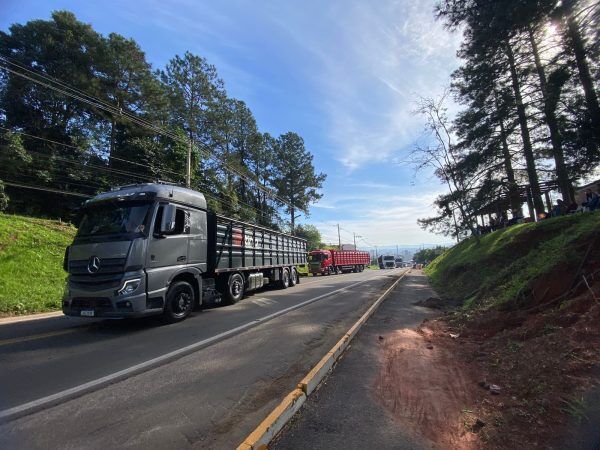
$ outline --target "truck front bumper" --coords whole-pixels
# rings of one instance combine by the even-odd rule
[[[68,316],[94,318],[131,318],[148,316],[162,313],[163,309],[162,298],[160,302],[153,301],[149,302],[148,297],[145,291],[145,277],[141,274],[137,274],[133,277],[125,277],[124,281],[135,279],[140,279],[139,286],[131,293],[127,295],[120,295],[113,289],[109,289],[94,291],[73,287],[68,285],[62,304],[63,313]]]

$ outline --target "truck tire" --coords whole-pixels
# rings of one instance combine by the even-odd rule
[[[352,270],[353,273],[358,273],[359,271],[358,266],[355,265]]]
[[[294,267],[292,268],[291,269],[290,281],[289,283],[290,287],[292,287],[299,283],[299,278],[298,273],[295,267]]]
[[[177,281],[171,285],[167,293],[165,305],[162,317],[163,321],[167,323],[175,323],[183,320],[191,314],[195,304],[195,296],[193,287],[187,281]]]
[[[279,287],[282,289],[286,289],[289,287],[290,283],[290,274],[287,268],[283,268],[282,271],[281,278],[279,282]]]
[[[238,273],[233,273],[229,278],[224,290],[223,294],[223,298],[226,304],[230,305],[234,304],[238,302],[243,298],[245,290],[245,284],[242,275]]]

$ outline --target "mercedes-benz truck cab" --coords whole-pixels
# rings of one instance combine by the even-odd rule
[[[163,184],[142,184],[123,187],[98,195],[84,204],[82,220],[74,241],[66,250],[64,267],[68,275],[62,310],[66,315],[82,317],[136,317],[161,314],[170,322],[181,320],[189,315],[194,306],[207,301],[224,301],[234,303],[241,299],[246,291],[257,289],[270,282],[278,282],[283,288],[295,285],[299,280],[295,264],[306,263],[306,241],[281,233],[230,219],[208,212],[204,194],[178,186]]]

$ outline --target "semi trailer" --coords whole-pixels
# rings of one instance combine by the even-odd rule
[[[168,322],[175,322],[185,319],[195,307],[208,303],[237,303],[246,293],[274,283],[284,290],[299,283],[297,265],[306,264],[306,240],[210,212],[203,194],[180,186],[158,183],[149,183],[121,187],[96,196],[85,203],[82,210],[83,218],[73,242],[65,251],[64,268],[69,273],[62,305],[63,313],[70,316],[122,318],[161,315]]]
[[[324,275],[328,275],[347,272],[362,272],[370,261],[370,256],[368,252],[358,251],[319,250],[314,250],[309,253],[309,270],[314,276],[319,274]]]

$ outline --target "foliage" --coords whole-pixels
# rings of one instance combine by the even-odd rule
[[[0,214],[0,314],[25,314],[59,309],[65,284],[66,274],[63,270],[62,265],[65,249],[72,241],[76,231],[74,227],[61,222],[14,215]]]
[[[555,218],[536,223],[526,223],[499,230],[481,237],[479,245],[473,238],[467,239],[449,249],[429,264],[426,270],[433,283],[445,296],[462,301],[469,307],[481,304],[495,304],[515,300],[520,294],[527,291],[535,280],[561,268],[562,272],[575,271],[592,238],[600,234],[600,212],[578,214]]]
[[[510,211],[513,217],[521,216],[525,195],[519,186],[530,185],[530,199],[537,215],[546,212],[542,196],[542,182],[552,182],[568,206],[575,201],[573,181],[589,175],[600,163],[600,111],[598,96],[600,41],[598,37],[600,3],[577,0],[558,2],[551,0],[524,1],[520,0],[439,0],[436,13],[449,29],[461,32],[464,41],[458,53],[463,64],[452,75],[451,92],[463,108],[450,123],[447,117],[443,99],[420,99],[419,111],[427,120],[426,130],[431,138],[425,143],[417,143],[415,150],[417,168],[429,167],[448,188],[448,194],[438,197],[435,203],[437,216],[418,220],[422,227],[438,233],[460,237],[473,230],[474,218],[485,213]],[[497,206],[493,203],[498,199],[503,199]]]
[[[295,133],[289,132],[277,138],[275,158],[273,164],[276,171],[273,182],[279,194],[287,203],[285,210],[290,214],[290,221],[292,234],[295,228],[296,211],[303,211],[307,216],[309,204],[318,200],[323,196],[318,192],[326,178],[324,173],[315,174],[313,163],[313,157],[305,148],[303,139]]]
[[[1,212],[5,211],[8,205],[10,199],[9,198],[4,189],[4,184],[1,179],[0,182],[0,212]]]
[[[307,240],[307,251],[311,251],[320,248],[321,236],[320,232],[314,225],[308,224],[298,225],[295,230],[295,236],[302,238]]]
[[[425,248],[418,251],[414,254],[413,259],[417,264],[429,263],[435,259],[446,251],[446,247],[441,246],[437,246],[434,248]]]
[[[5,180],[36,187],[36,190],[7,186],[12,198],[9,211],[41,216],[71,218],[84,197],[73,194],[90,196],[114,186],[159,180],[177,183],[187,182],[188,153],[190,161],[189,186],[205,193],[211,208],[219,213],[277,228],[284,225],[279,213],[285,200],[294,206],[284,205],[288,213],[294,208],[307,213],[310,204],[319,199],[324,175],[315,173],[311,155],[298,135],[289,132],[277,138],[260,132],[250,109],[241,101],[229,97],[214,65],[201,56],[188,52],[173,57],[163,69],[155,70],[147,60],[144,52],[135,41],[114,33],[102,35],[67,11],[55,11],[50,20],[36,20],[11,26],[7,32],[0,32],[0,90],[0,176]]]

